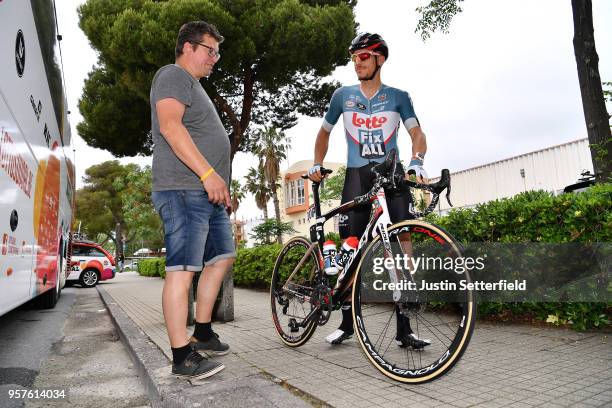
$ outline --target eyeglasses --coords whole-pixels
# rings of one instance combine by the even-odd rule
[[[380,55],[370,51],[362,51],[362,52],[351,54],[351,61],[354,62],[358,59],[361,61],[364,61],[368,59],[372,56],[375,56]]]
[[[214,48],[202,43],[195,41],[191,42],[193,43],[202,46],[208,49],[208,55],[213,58],[218,59],[216,60],[220,59],[221,55],[218,51],[214,49]]]

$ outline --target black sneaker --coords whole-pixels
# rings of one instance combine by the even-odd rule
[[[217,333],[213,333],[213,336],[209,340],[205,341],[200,341],[192,335],[190,339],[190,344],[193,350],[203,351],[210,356],[220,356],[228,354],[230,350],[230,346],[227,344],[220,341]]]
[[[207,359],[195,351],[192,351],[185,359],[182,363],[177,365],[173,364],[172,367],[172,374],[181,377],[188,377],[197,379],[201,379],[209,377],[221,371],[226,367],[223,364],[213,361]]]
[[[413,333],[408,334],[398,334],[395,340],[397,345],[401,348],[411,347],[416,350],[420,350],[427,346],[431,344],[431,340],[427,339],[420,339]]]

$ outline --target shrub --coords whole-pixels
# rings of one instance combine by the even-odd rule
[[[149,259],[143,259],[138,262],[138,273],[142,276],[154,277],[157,276],[165,278],[165,258],[151,258]]]
[[[608,243],[612,242],[612,184],[595,185],[583,193],[569,193],[556,196],[544,191],[531,191],[519,194],[511,198],[493,201],[479,205],[474,209],[451,210],[447,216],[442,217],[432,214],[427,217],[428,221],[438,224],[449,231],[462,242],[536,242],[563,243],[567,242]],[[563,302],[557,303],[531,302],[519,303],[484,302],[479,305],[478,310],[481,315],[490,316],[513,315],[517,316],[532,315],[537,319],[556,325],[567,324],[578,330],[603,327],[609,325],[612,311],[612,303]]]
[[[442,217],[432,214],[427,217],[428,221],[438,224],[449,231],[459,240],[465,242],[548,242],[553,243],[576,242],[612,242],[612,184],[596,185],[584,193],[555,195],[542,191],[532,191],[519,194],[513,198],[498,200],[479,205],[474,209],[453,210],[446,216]],[[611,303],[542,303],[532,302],[518,303],[482,302],[478,308],[480,315],[505,316],[511,315],[520,316],[531,315],[535,318],[555,325],[568,324],[579,331],[610,325]],[[268,289],[276,258],[281,248],[277,243],[250,248],[239,248],[234,266],[234,283],[238,286]],[[340,245],[338,234],[330,233],[325,236]]]
[[[282,247],[278,244],[271,244],[269,245],[263,245],[252,248],[240,248],[237,252],[237,257],[233,269],[234,284],[238,286],[242,286],[254,288],[268,288],[270,284],[275,261]]]
[[[474,209],[453,210],[446,216],[442,217],[432,214],[427,217],[428,221],[435,223],[450,231],[461,242],[544,242],[553,243],[576,242],[612,242],[612,184],[597,185],[582,193],[569,193],[556,196],[544,191],[531,191],[519,194],[509,199],[495,200],[478,206]]]

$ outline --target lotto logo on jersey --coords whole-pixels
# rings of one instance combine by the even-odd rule
[[[387,122],[387,118],[383,116],[379,117],[378,116],[374,116],[366,118],[360,118],[356,112],[354,112],[352,118],[352,124],[358,128],[364,126],[368,129],[376,128],[380,128],[383,124]]]

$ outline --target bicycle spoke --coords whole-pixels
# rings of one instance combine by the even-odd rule
[[[440,356],[458,354],[467,346],[467,342],[455,341],[473,330],[473,320],[463,320],[465,307],[474,308],[473,304],[464,304],[462,309],[455,308],[443,298],[427,291],[400,290],[401,309],[396,309],[396,292],[389,288],[391,284],[405,279],[416,283],[419,288],[423,280],[435,282],[439,279],[457,279],[451,272],[433,262],[433,268],[429,264],[406,261],[395,269],[404,275],[393,276],[387,268],[382,273],[374,268],[376,259],[385,258],[386,251],[381,243],[381,238],[377,238],[364,252],[358,275],[360,285],[355,288],[353,301],[357,303],[356,310],[362,321],[363,329],[358,335],[363,351],[368,354],[373,365],[385,375],[403,382],[421,382],[433,379],[444,373],[457,362],[457,358],[446,360],[451,363],[440,364]],[[403,255],[412,256],[417,253],[419,258],[426,259],[462,256],[458,247],[440,229],[429,229],[427,222],[409,221],[391,228],[389,232],[392,247],[390,256]],[[406,335],[414,333],[414,338],[402,338],[402,343],[396,348],[392,345],[396,336],[389,331],[392,320],[399,312],[403,315],[398,323],[406,326]],[[411,241],[400,240],[400,231],[410,233]],[[430,339],[431,343],[419,344],[419,340]],[[420,228],[410,228],[411,224]]]
[[[384,339],[384,336],[386,336],[386,334],[389,328],[389,324],[395,313],[395,309],[393,309],[393,311],[389,319],[384,327],[383,333],[381,334],[382,338],[379,336],[380,341],[381,339],[381,346]],[[378,338],[375,344],[378,345]]]
[[[384,352],[382,353],[383,357],[384,357],[384,356],[387,352],[390,346],[394,339],[394,338],[393,334],[390,338],[389,342],[386,347]]]

